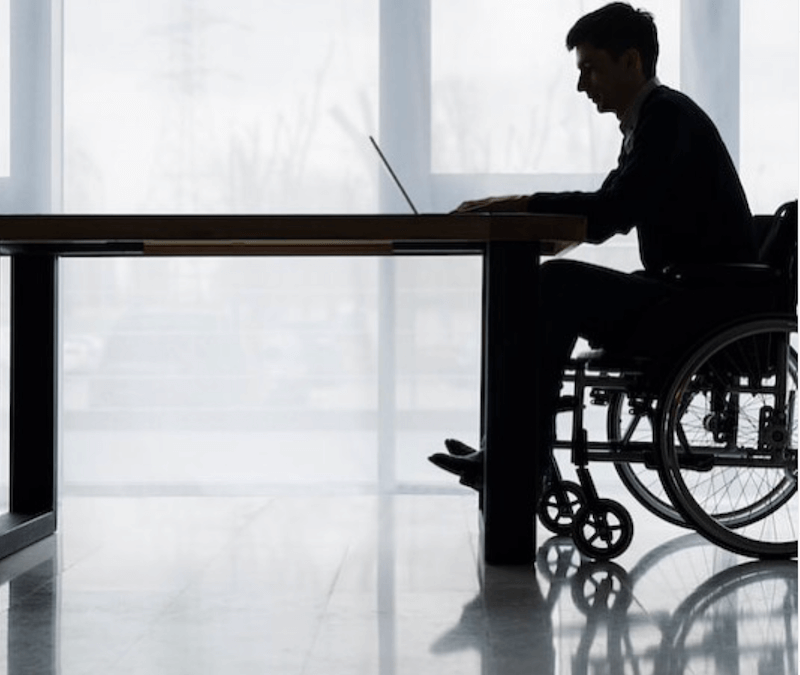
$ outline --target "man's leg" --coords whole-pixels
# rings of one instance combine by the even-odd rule
[[[541,404],[541,423],[535,449],[542,462],[542,475],[546,476],[552,453],[552,444],[555,439],[555,419],[564,369],[572,353],[577,337],[582,337],[597,345],[606,347],[617,342],[636,324],[643,310],[668,298],[672,291],[670,286],[639,274],[630,274],[577,261],[553,260],[543,265],[540,274],[540,313],[543,335],[539,363],[539,400]]]
[[[543,264],[540,273],[540,301],[539,316],[543,323],[539,365],[540,428],[532,442],[541,463],[541,475],[546,477],[551,458],[552,443],[555,438],[555,421],[563,372],[578,336],[587,338],[602,345],[619,338],[621,332],[634,325],[643,309],[662,301],[672,293],[669,286],[637,274],[629,274],[577,261],[555,260]],[[475,487],[482,485],[483,454],[462,443],[449,439],[445,443],[450,454],[438,453],[429,458],[434,464],[461,477],[461,483]]]

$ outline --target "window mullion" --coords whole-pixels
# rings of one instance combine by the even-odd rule
[[[739,163],[740,107],[740,0],[682,0],[681,11],[681,89],[701,106],[715,122],[735,163]]]

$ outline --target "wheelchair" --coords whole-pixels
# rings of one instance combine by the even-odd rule
[[[620,502],[600,497],[588,467],[591,462],[610,462],[631,495],[653,514],[671,523],[693,529],[713,543],[737,554],[759,558],[795,558],[799,523],[797,477],[797,201],[785,204],[772,216],[755,216],[761,240],[758,265],[724,265],[668,271],[680,290],[677,305],[650,308],[617,345],[597,345],[570,360],[564,372],[563,387],[573,391],[562,397],[558,412],[572,414],[570,439],[555,441],[548,486],[542,494],[537,513],[542,524],[556,535],[570,535],[583,555],[604,561],[622,554],[631,543],[634,526],[629,512]],[[605,407],[605,438],[590,439],[584,414],[589,406]],[[569,449],[579,482],[563,480],[556,456]],[[682,325],[675,309],[693,302],[698,325]]]

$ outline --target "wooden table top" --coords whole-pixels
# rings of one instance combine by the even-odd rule
[[[59,254],[106,253],[136,253],[148,255],[325,255],[377,255],[419,251],[480,250],[488,242],[541,242],[542,253],[553,254],[584,240],[586,230],[585,218],[576,215],[502,214],[345,215],[94,215],[0,215],[0,246],[5,254],[45,249]]]

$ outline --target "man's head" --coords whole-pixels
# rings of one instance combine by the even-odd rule
[[[643,84],[655,75],[659,48],[656,27],[651,14],[634,8],[625,3],[615,2],[586,15],[577,21],[567,35],[567,48],[576,50],[580,76],[577,90],[584,91],[595,102],[601,112],[614,112],[621,118]]]

